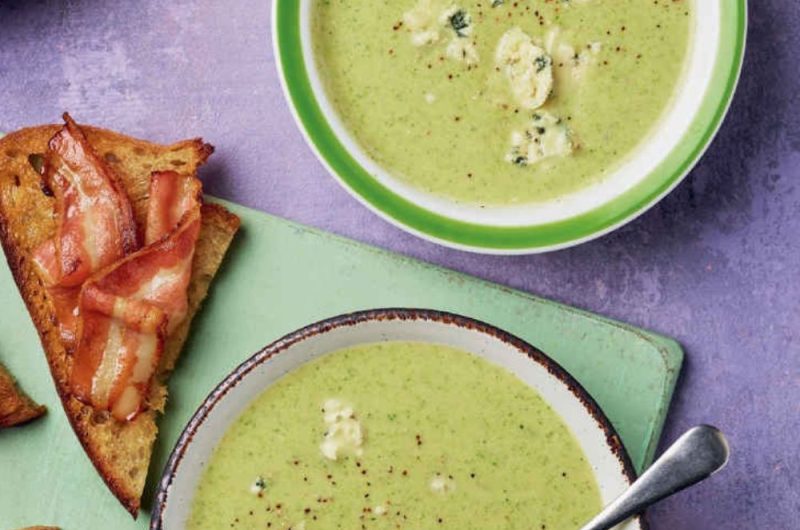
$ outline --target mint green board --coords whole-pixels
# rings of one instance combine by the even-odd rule
[[[415,307],[445,310],[480,319],[504,329],[541,348],[572,373],[595,398],[616,426],[638,471],[651,462],[683,358],[679,345],[670,339],[545,300],[278,219],[259,212],[229,205],[243,219],[242,229],[201,313],[197,317],[183,356],[171,380],[170,398],[158,441],[143,504],[148,508],[155,483],[183,426],[205,396],[225,374],[258,349],[285,334],[320,319],[356,310],[384,307]],[[56,395],[38,339],[6,266],[0,266],[0,358],[20,380],[24,389],[50,409],[47,416],[30,425],[0,433],[0,530],[5,530],[37,524],[54,524],[66,530],[147,528],[149,520],[145,511],[135,523],[114,499],[88,461],[67,422]]]

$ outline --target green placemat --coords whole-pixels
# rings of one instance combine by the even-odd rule
[[[480,319],[509,331],[545,351],[573,374],[596,399],[618,430],[638,471],[651,462],[682,361],[682,351],[676,342],[639,329],[509,289],[233,205],[228,205],[243,219],[242,229],[205,305],[194,324],[192,334],[171,382],[170,400],[161,427],[144,502],[148,509],[155,483],[182,428],[199,403],[224,375],[259,348],[295,329],[324,318],[351,311],[379,307],[415,307],[445,310]],[[108,491],[84,454],[66,420],[54,390],[39,341],[7,268],[0,264],[0,357],[33,398],[47,405],[50,412],[41,420],[21,428],[0,432],[0,530],[39,524],[55,524],[66,530],[147,528],[149,519],[146,509],[135,523]]]

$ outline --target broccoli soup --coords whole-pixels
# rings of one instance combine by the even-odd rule
[[[195,530],[229,528],[356,529],[436,528],[447,529],[576,529],[601,508],[600,493],[591,468],[569,429],[538,393],[507,371],[469,353],[438,345],[402,342],[389,342],[356,347],[324,356],[298,368],[269,388],[233,423],[210,458],[196,492],[188,527]]]
[[[652,130],[669,105],[681,77],[689,46],[692,0],[372,0],[316,0],[311,7],[312,48],[324,90],[337,116],[364,152],[395,179],[429,194],[473,205],[506,205],[550,201],[600,181],[623,161]]]

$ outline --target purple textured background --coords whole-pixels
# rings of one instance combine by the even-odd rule
[[[200,134],[218,147],[206,174],[216,174],[207,191],[249,206],[597,312],[676,337],[687,349],[687,362],[665,434],[665,444],[694,423],[713,422],[729,434],[734,456],[728,469],[708,482],[665,503],[651,512],[654,529],[763,528],[800,528],[800,244],[800,188],[797,183],[800,160],[800,75],[796,58],[800,51],[800,3],[786,0],[755,0],[751,9],[749,44],[743,78],[731,112],[717,140],[686,182],[645,216],[612,235],[574,249],[543,256],[508,258],[478,256],[445,249],[416,239],[383,222],[353,200],[329,177],[304,143],[284,101],[276,75],[270,38],[270,2],[247,0],[233,2],[152,0],[129,2],[23,0],[0,2],[0,131],[55,120],[67,109],[77,118],[162,142]]]

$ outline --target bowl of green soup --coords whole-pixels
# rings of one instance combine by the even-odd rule
[[[531,253],[563,248],[598,237],[630,221],[656,203],[683,179],[710,143],[726,113],[739,76],[746,34],[746,0],[559,0],[381,0],[369,3],[349,0],[275,0],[272,28],[279,74],[296,120],[319,159],[349,192],[382,217],[411,232],[444,245],[486,253]]]
[[[151,525],[152,529],[286,528],[311,530],[337,528],[408,528],[477,529],[496,528],[577,529],[627,488],[636,476],[615,429],[585,390],[554,361],[530,345],[490,325],[459,316],[434,311],[402,309],[369,311],[337,317],[306,327],[269,345],[234,370],[204,401],[183,432],[162,475]],[[643,521],[634,519],[619,528],[643,529]]]

